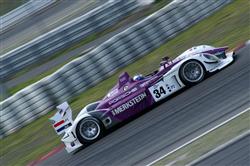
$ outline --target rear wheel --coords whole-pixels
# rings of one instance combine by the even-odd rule
[[[179,74],[182,81],[185,85],[190,86],[198,83],[202,81],[205,77],[206,72],[202,64],[198,61],[194,60],[189,60],[191,61],[188,61],[181,66]]]
[[[94,142],[100,138],[102,136],[103,130],[104,129],[102,123],[97,119],[92,117],[88,117],[86,118],[85,118],[79,122],[76,129],[76,133],[79,140],[82,144],[86,143],[90,143]]]

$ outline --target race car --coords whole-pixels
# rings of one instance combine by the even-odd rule
[[[184,52],[176,58],[172,60],[167,57],[163,58],[158,70],[145,76],[139,74],[131,78],[127,72],[125,72],[120,75],[116,84],[107,94],[102,100],[91,103],[84,107],[73,121],[71,108],[66,101],[58,106],[57,107],[58,111],[50,120],[52,123],[53,127],[58,135],[65,134],[61,140],[65,145],[65,148],[68,153],[72,152],[83,146],[87,145],[94,142],[103,136],[103,133],[118,124],[125,121],[157,103],[170,95],[187,86],[192,86],[204,80],[208,73],[212,73],[222,69],[234,61],[235,53],[233,52],[225,52],[229,47],[221,47],[217,48],[206,45],[201,45],[199,46],[193,47]]]

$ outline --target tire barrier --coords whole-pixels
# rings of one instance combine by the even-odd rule
[[[73,44],[90,35],[97,32],[101,32],[121,20],[138,7],[136,0],[118,0],[114,1],[109,1],[99,6],[85,14],[50,31],[15,49],[0,56],[0,76],[1,80],[5,80],[9,78],[22,69],[33,64],[35,64],[41,60],[48,59],[61,49]]]
[[[17,8],[11,11],[0,17],[1,23],[1,33],[5,31],[12,26],[13,26],[24,19],[33,14],[47,7],[56,2],[56,0],[47,0],[37,1],[31,0],[29,1]],[[11,3],[16,3],[14,2],[8,2]]]

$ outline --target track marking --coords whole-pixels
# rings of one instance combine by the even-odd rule
[[[27,165],[28,166],[35,166],[42,162],[43,161],[47,160],[47,159],[60,151],[64,148],[64,145],[61,145],[55,148],[51,151],[45,155],[39,158],[39,159],[32,162]]]
[[[230,121],[236,118],[242,114],[248,111],[250,111],[250,107],[248,107],[248,108],[237,114],[223,122],[216,126],[210,129],[198,136],[194,138],[182,145],[166,154],[157,159],[146,165],[146,166],[150,166],[154,164],[164,158],[175,152],[180,149],[186,146],[202,137],[207,134],[224,125]]]
[[[197,163],[198,163],[203,160],[213,155],[227,147],[235,143],[245,137],[249,135],[250,134],[250,130],[247,130],[247,131],[239,135],[223,144],[210,151],[194,160],[185,166],[191,166],[196,164]]]
[[[185,155],[182,155],[178,157],[173,161],[169,163],[166,165],[164,166],[172,166],[177,162],[186,158],[187,154],[183,154]]]

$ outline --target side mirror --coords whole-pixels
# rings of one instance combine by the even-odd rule
[[[169,62],[170,58],[166,56],[167,57],[163,57],[161,62],[160,65],[160,66],[164,66],[165,68],[165,64],[167,64]]]
[[[164,58],[163,56],[162,61],[169,61],[170,58],[167,56],[165,57]]]
[[[168,62],[161,61],[163,62],[160,62],[160,66],[166,66],[164,65]]]

